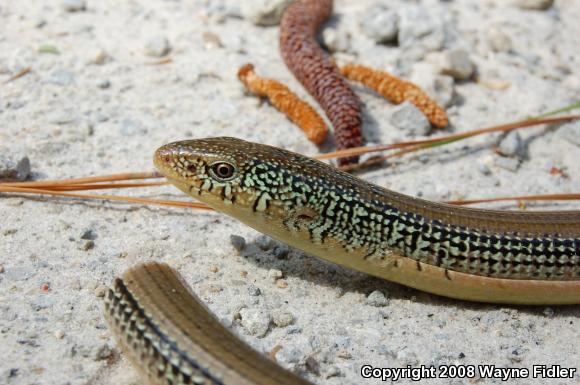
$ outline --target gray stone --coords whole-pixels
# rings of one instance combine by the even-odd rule
[[[245,249],[246,245],[245,237],[244,239],[243,237],[236,235],[232,234],[231,236],[230,234],[230,242],[233,247],[237,252],[241,252]]]
[[[434,73],[435,70],[431,64],[421,63],[414,66],[412,78],[411,80],[427,93],[432,98],[440,105],[444,107],[449,107],[453,104],[456,95],[455,86],[455,82],[452,77],[444,75],[438,75]]]
[[[274,323],[277,327],[285,327],[291,325],[294,321],[295,318],[293,314],[287,311],[286,311],[279,309],[272,313],[272,319]]]
[[[167,55],[171,51],[171,47],[168,39],[162,36],[156,36],[151,38],[146,42],[144,47],[144,51],[147,56],[156,57],[162,57]]]
[[[98,88],[102,89],[106,89],[110,88],[111,84],[111,82],[107,79],[100,79],[96,84]]]
[[[274,26],[279,24],[285,9],[294,1],[290,0],[255,0],[257,1],[245,2],[242,3],[242,12],[245,18],[249,20],[254,24],[260,26]]]
[[[505,156],[512,157],[518,157],[523,158],[525,155],[525,147],[519,132],[515,131],[511,131],[506,134],[501,140],[498,145],[497,149],[500,154]]]
[[[92,358],[96,361],[106,360],[112,356],[113,354],[113,350],[108,344],[104,343],[103,344],[95,346],[93,350]]]
[[[86,229],[82,234],[80,238],[84,240],[95,240],[97,237],[96,233],[91,229]]]
[[[554,0],[513,0],[513,3],[518,7],[522,9],[539,10],[545,10],[553,6]]]
[[[435,51],[443,48],[445,41],[445,32],[443,22],[437,19],[433,14],[429,12],[427,8],[411,5],[413,6],[402,7],[399,11],[399,25],[398,37],[399,45],[404,48],[408,48],[417,46],[421,46],[428,51]]]
[[[240,321],[242,325],[248,334],[255,336],[258,338],[263,338],[267,333],[269,329],[272,318],[269,312],[263,309],[249,308],[244,308],[240,310],[241,321]]]
[[[366,299],[366,303],[369,305],[377,307],[382,307],[388,305],[389,301],[381,291],[376,290],[371,293],[370,293]]]
[[[18,180],[22,181],[27,179],[29,177],[31,170],[29,157],[23,156],[16,160],[7,156],[0,154],[0,180],[4,179],[11,180]]]
[[[256,239],[256,243],[260,249],[265,251],[270,249],[273,245],[273,240],[269,236],[263,235],[259,235]]]
[[[577,146],[580,146],[580,121],[576,121],[576,122],[569,123],[563,126],[560,130],[563,134],[563,137],[569,141]]]
[[[411,103],[407,101],[395,107],[391,113],[390,122],[396,127],[411,134],[421,135],[425,135],[429,133],[431,127],[429,121],[419,109]]]
[[[273,255],[277,257],[279,259],[285,259],[288,255],[290,250],[289,247],[283,244],[279,244],[275,246],[274,247],[272,251]]]
[[[499,157],[499,156],[494,158],[494,163],[496,166],[512,172],[514,172],[518,170],[520,163],[519,159],[515,158]]]
[[[86,0],[63,0],[62,2],[62,6],[66,12],[78,12],[86,10]]]
[[[261,295],[261,291],[260,288],[252,284],[250,284],[247,288],[248,292],[250,296],[257,296]]]
[[[443,52],[439,59],[439,72],[444,75],[448,75],[457,80],[466,80],[472,77],[475,68],[467,52],[461,49],[454,49]]]
[[[350,47],[350,36],[345,32],[337,29],[333,27],[326,27],[322,32],[322,40],[325,47],[332,53],[337,52],[347,52]]]
[[[399,28],[398,15],[393,11],[381,6],[373,6],[364,14],[360,24],[364,33],[378,44],[384,44],[393,43],[396,41]]]
[[[62,86],[68,86],[74,83],[75,78],[73,73],[72,72],[65,69],[59,69],[52,72],[48,80],[50,83]]]
[[[478,166],[478,171],[483,175],[487,176],[491,175],[491,170],[486,164],[482,163],[481,162]]]

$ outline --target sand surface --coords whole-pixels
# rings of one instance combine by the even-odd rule
[[[522,307],[479,304],[444,299],[359,274],[291,250],[285,258],[283,247],[232,219],[216,213],[136,205],[0,195],[0,384],[139,384],[131,365],[121,356],[100,312],[103,289],[129,266],[152,259],[174,265],[222,322],[256,349],[266,354],[279,345],[278,362],[317,384],[380,384],[380,379],[362,380],[360,366],[392,367],[458,365],[491,365],[529,369],[538,364],[580,369],[580,307]],[[248,4],[231,1],[87,1],[86,9],[70,13],[59,0],[33,1],[4,0],[0,4],[0,82],[30,66],[31,72],[0,87],[0,153],[13,158],[29,156],[34,179],[49,179],[152,170],[151,153],[162,144],[180,139],[228,135],[278,146],[309,155],[320,152],[287,119],[269,105],[245,94],[235,75],[240,65],[252,61],[259,73],[285,82],[301,96],[311,100],[282,62],[278,49],[278,26],[258,27],[247,18]],[[331,31],[347,41],[336,58],[371,65],[417,80],[438,76],[437,51],[463,48],[476,68],[469,80],[438,79],[455,88],[448,107],[453,132],[506,123],[564,106],[580,99],[580,1],[560,0],[547,10],[524,10],[509,1],[383,1],[392,12],[419,20],[406,43],[379,45],[363,32],[363,25],[374,13],[372,0],[347,1],[336,1]],[[521,133],[523,152],[520,161],[503,157],[494,150],[499,136],[487,136],[397,161],[385,167],[364,172],[359,176],[397,191],[434,200],[580,191],[580,152],[577,126],[537,127]],[[387,143],[415,137],[390,123],[394,106],[368,90],[355,87],[364,104],[366,142]],[[148,56],[148,42],[168,39],[171,63],[157,64],[165,58]],[[164,198],[188,199],[169,186],[126,193]],[[429,384],[482,384],[502,381],[476,378],[422,380]],[[516,384],[578,384],[580,373],[569,379],[519,379]],[[229,241],[231,234],[245,237],[247,248],[239,256]],[[529,209],[579,208],[578,204],[529,205]],[[553,168],[563,170],[564,176],[550,173]],[[493,206],[513,210],[512,203]],[[322,151],[334,148],[330,139]],[[420,31],[425,23],[435,30]]]

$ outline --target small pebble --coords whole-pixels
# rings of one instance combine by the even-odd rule
[[[270,269],[268,272],[268,276],[273,279],[276,280],[277,280],[283,277],[283,274],[281,270],[275,269]]]
[[[522,9],[537,10],[545,10],[553,6],[554,0],[513,0],[514,4],[518,7]]]
[[[389,304],[389,301],[381,291],[376,290],[371,293],[370,293],[366,299],[366,303],[369,305],[377,307],[381,307],[385,306]]]
[[[98,50],[94,55],[92,60],[91,61],[92,64],[99,65],[103,65],[111,60],[111,58],[107,53],[106,51],[102,50]]]
[[[31,170],[29,157],[25,156],[19,157],[18,160],[8,157],[0,153],[0,179],[12,180],[16,180],[21,181],[25,180],[29,177]]]
[[[285,327],[290,325],[294,322],[295,318],[293,314],[287,311],[281,310],[275,310],[272,314],[272,319],[274,323],[277,327]]]
[[[62,330],[58,330],[54,332],[54,337],[59,340],[64,338],[65,334]]]
[[[308,371],[317,375],[320,375],[320,364],[316,359],[314,356],[309,356],[305,361],[305,366]]]
[[[83,251],[87,251],[93,249],[95,245],[95,242],[93,240],[89,240],[83,243],[81,248]]]
[[[204,31],[202,34],[202,41],[203,39],[205,49],[209,50],[212,49],[223,47],[223,43],[218,35],[212,32],[208,31]]]
[[[217,273],[219,270],[220,269],[216,266],[214,265],[209,268],[210,272],[215,273]]]
[[[487,39],[489,44],[491,48],[494,52],[508,52],[512,50],[512,42],[510,37],[506,34],[497,28],[490,28],[487,33]]]
[[[362,29],[364,33],[378,44],[388,44],[396,42],[398,31],[398,17],[395,11],[389,10],[382,6],[372,6],[363,16],[363,18],[360,23]]]
[[[487,176],[491,175],[491,170],[486,164],[480,163],[478,166],[478,171],[483,175]]]
[[[250,296],[257,296],[261,295],[261,291],[260,288],[252,284],[250,284],[247,289]]]
[[[515,131],[509,132],[503,137],[498,145],[497,149],[500,154],[504,156],[511,157],[516,157],[523,158],[525,155],[525,147],[519,132]]]
[[[144,47],[144,51],[147,56],[156,57],[162,57],[167,55],[171,51],[171,47],[168,39],[162,36],[155,36],[150,39],[146,42]]]
[[[237,235],[231,234],[230,237],[230,242],[233,247],[238,253],[242,252],[245,248],[246,247],[246,243],[245,238]]]
[[[66,12],[78,12],[86,10],[86,1],[84,0],[63,0],[62,2],[62,6]]]
[[[401,7],[398,11],[398,25],[399,29],[398,34],[398,42],[401,47],[411,49],[417,49],[418,52],[425,51],[437,51],[442,49],[445,43],[445,33],[443,21],[433,14],[428,11],[427,8],[416,5]],[[417,59],[423,56],[418,55]]]
[[[279,244],[275,246],[274,247],[272,251],[273,255],[279,259],[285,259],[288,255],[290,250],[289,247],[283,244]]]
[[[390,123],[396,127],[412,135],[426,135],[430,132],[431,126],[428,120],[422,112],[410,102],[407,101],[393,108],[390,118]]]
[[[279,288],[284,289],[288,287],[288,284],[286,280],[284,279],[278,279],[276,282],[276,286]]]
[[[326,27],[322,32],[322,38],[323,44],[331,53],[338,52],[347,52],[350,47],[350,36],[345,32],[337,29],[333,27]]]
[[[518,170],[520,163],[519,159],[516,158],[500,157],[499,156],[494,158],[494,164],[498,167],[505,169],[509,171],[514,172]]]
[[[433,64],[427,63],[416,63],[413,67],[413,72],[410,80],[420,87],[432,98],[440,105],[444,107],[449,107],[453,104],[456,95],[455,88],[455,81],[451,76],[439,75],[435,73],[436,70]]]
[[[109,288],[107,286],[103,285],[99,285],[96,289],[95,287],[94,293],[97,298],[103,298],[106,294],[107,293]]]
[[[337,366],[332,365],[330,366],[326,366],[324,369],[324,377],[327,379],[335,377],[339,377],[342,374],[340,370]]]
[[[84,231],[80,237],[80,239],[87,240],[95,240],[97,237],[96,233],[91,229],[88,229]]]
[[[48,80],[50,83],[62,86],[68,86],[75,82],[74,81],[75,78],[73,73],[72,72],[65,69],[59,69],[52,72]]]
[[[580,147],[580,120],[575,122],[569,123],[560,128],[560,130],[563,134],[564,138],[575,145]],[[1,170],[0,173],[1,175]]]
[[[443,54],[439,56],[439,72],[444,75],[448,75],[457,80],[466,80],[472,77],[475,69],[474,65],[467,52],[461,49],[454,49],[443,52]]]
[[[269,329],[272,318],[270,314],[266,311],[261,309],[249,308],[242,308],[239,313],[241,317],[240,322],[248,334],[261,338],[265,336]]]
[[[249,20],[254,24],[260,26],[274,26],[280,24],[283,13],[288,6],[294,1],[291,0],[258,0],[250,2],[242,2],[243,7],[242,12],[245,18]]]
[[[101,79],[103,80],[99,80],[96,84],[98,88],[102,89],[106,89],[110,88],[111,84],[111,82],[107,79]]]
[[[5,271],[4,265],[0,265],[0,274],[4,273]]]
[[[545,307],[542,312],[545,316],[549,317],[553,317],[555,313],[555,311],[550,307]]]
[[[265,235],[261,235],[256,238],[256,242],[258,246],[260,249],[265,251],[270,249],[271,247],[272,249],[273,242],[272,238],[269,237]]]
[[[92,358],[96,361],[105,360],[111,357],[113,353],[113,349],[107,344],[105,343],[101,345],[94,348]]]

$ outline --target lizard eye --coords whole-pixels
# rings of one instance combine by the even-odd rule
[[[235,171],[235,167],[231,163],[225,162],[218,162],[211,165],[210,169],[212,173],[212,176],[221,181],[226,181],[231,179],[234,175]]]

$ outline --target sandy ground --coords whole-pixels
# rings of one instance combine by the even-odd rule
[[[382,384],[382,380],[361,378],[360,366],[397,367],[428,365],[492,365],[530,369],[538,364],[580,369],[579,306],[546,308],[485,305],[444,299],[352,272],[292,250],[282,259],[279,244],[262,239],[258,233],[221,214],[177,209],[2,195],[0,205],[0,384],[139,384],[132,366],[121,356],[100,314],[102,289],[130,265],[149,260],[164,261],[177,268],[217,316],[257,350],[268,353],[279,344],[278,362],[317,384]],[[31,160],[34,179],[59,178],[152,170],[151,153],[163,143],[186,138],[227,135],[279,146],[309,155],[319,152],[289,121],[267,104],[245,94],[235,75],[240,65],[253,61],[259,73],[282,80],[302,96],[308,97],[286,68],[278,53],[278,27],[256,27],[234,1],[89,1],[85,10],[68,12],[59,1],[4,1],[0,3],[0,82],[30,66],[31,73],[0,86],[0,153],[15,159],[26,154]],[[446,131],[460,131],[512,121],[558,108],[580,99],[580,56],[578,52],[580,1],[560,0],[549,10],[524,10],[507,1],[383,1],[394,12],[408,15],[429,12],[437,29],[407,46],[377,44],[362,31],[374,1],[362,0],[355,2],[337,1],[332,25],[341,38],[351,35],[338,60],[354,60],[418,79],[439,71],[431,50],[465,49],[476,69],[470,80],[452,81],[455,94],[448,107],[452,127]],[[407,194],[442,200],[453,198],[580,191],[580,150],[573,126],[541,127],[522,132],[523,158],[516,162],[495,153],[498,136],[480,138],[414,157],[359,175],[369,180]],[[413,137],[390,123],[394,105],[357,86],[364,105],[365,133],[368,142],[387,143]],[[162,36],[169,40],[171,63],[154,65],[163,58],[147,56],[147,42]],[[502,382],[478,377],[422,380],[429,384],[477,384]],[[580,374],[570,379],[520,379],[513,384],[580,384]],[[132,194],[187,199],[170,186]],[[228,242],[231,234],[244,237],[248,245],[240,256]],[[572,204],[551,204],[531,208],[578,208]],[[554,166],[564,171],[567,177],[549,173]],[[495,206],[513,210],[513,204]],[[333,149],[331,140],[322,150]]]

